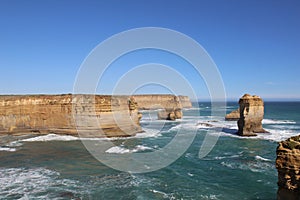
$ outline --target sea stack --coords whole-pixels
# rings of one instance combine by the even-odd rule
[[[226,115],[225,118],[226,121],[238,121],[240,117],[240,110],[238,109],[236,110],[235,110]]]
[[[279,185],[277,196],[279,200],[286,200],[284,199],[293,200],[300,200],[300,136],[296,136],[290,138],[285,141],[280,142],[276,152],[277,153],[276,166],[278,173],[278,187]]]
[[[179,97],[175,96],[174,97],[170,99],[166,105],[164,106],[162,111],[159,111],[157,115],[159,120],[172,120],[181,119],[182,117],[182,109],[183,107],[180,101]]]
[[[245,94],[241,99],[240,97],[239,103],[240,117],[238,121],[238,134],[242,136],[254,136],[258,135],[255,133],[263,133],[267,132],[262,127],[262,122],[264,114],[264,103],[262,99],[258,96],[254,95],[252,96],[248,94]]]

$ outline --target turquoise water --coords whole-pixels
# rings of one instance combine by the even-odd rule
[[[116,147],[107,150],[110,155],[120,155],[135,152],[150,152],[162,148],[171,141],[179,128],[183,128],[187,134],[196,129],[197,133],[193,143],[184,154],[172,164],[157,171],[147,173],[135,174],[115,170],[108,167],[97,160],[89,153],[80,141],[73,137],[67,137],[52,135],[36,138],[31,141],[18,141],[3,145],[0,149],[0,199],[7,199],[276,199],[277,185],[277,173],[275,165],[277,142],[300,132],[300,103],[286,102],[265,102],[265,119],[262,124],[270,133],[260,135],[254,138],[242,138],[234,134],[237,128],[235,122],[225,122],[222,117],[210,117],[210,103],[200,103],[200,109],[193,109],[185,110],[183,120],[175,122],[166,122],[161,131],[155,131],[164,122],[155,120],[156,111],[143,113],[144,117],[141,123],[146,132],[133,138],[117,140],[113,140]],[[223,131],[213,149],[206,157],[199,159],[198,154],[205,135],[214,132],[214,127],[224,127]],[[237,108],[237,103],[227,103],[227,113]],[[210,123],[212,127],[203,127],[200,123]]]

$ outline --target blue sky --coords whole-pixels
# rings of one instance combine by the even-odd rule
[[[159,0],[119,1],[112,0],[102,1],[42,1],[0,0],[0,85],[0,94],[72,93],[76,75],[81,64],[91,50],[104,40],[115,34],[129,29],[143,27],[162,27],[172,29],[183,33],[194,39],[203,46],[217,65],[222,76],[228,99],[237,99],[245,93],[257,94],[267,99],[300,99],[300,1],[295,0],[279,1],[275,0],[249,1],[242,0],[192,1]],[[188,63],[165,52],[146,50],[124,56],[114,63],[103,79],[105,83],[98,86],[98,93],[110,93],[112,87],[119,77],[127,71],[136,66],[144,63],[153,62],[161,63],[173,67],[187,78],[195,89],[199,98],[208,98],[208,94],[202,79],[196,75]],[[168,91],[156,86],[145,88],[138,92],[149,93],[155,92],[162,93]]]

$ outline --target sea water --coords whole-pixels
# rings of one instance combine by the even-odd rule
[[[184,109],[184,116],[181,120],[169,122],[156,120],[156,111],[144,111],[141,124],[145,132],[131,138],[109,139],[116,145],[105,150],[106,154],[117,155],[122,155],[155,151],[162,148],[172,140],[179,129],[183,129],[187,136],[196,130],[196,136],[187,151],[171,164],[159,170],[146,173],[130,173],[115,170],[103,164],[93,157],[77,137],[51,134],[44,136],[8,142],[0,146],[0,199],[276,199],[277,185],[277,172],[275,167],[276,149],[278,142],[294,135],[300,134],[300,102],[265,102],[265,116],[263,122],[263,127],[270,132],[249,138],[240,137],[235,134],[237,127],[236,122],[224,121],[224,116],[211,116],[211,103],[199,103],[199,108]],[[215,134],[221,126],[221,132],[217,142],[210,153],[203,158],[199,158],[199,150],[207,134]],[[216,108],[226,110],[227,113],[238,108],[237,103],[227,103],[226,107]]]

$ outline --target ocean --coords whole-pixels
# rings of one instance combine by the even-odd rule
[[[156,111],[144,111],[141,125],[145,131],[132,138],[109,139],[115,146],[105,150],[106,154],[114,156],[129,155],[135,153],[144,153],[157,151],[170,143],[180,128],[187,136],[195,132],[195,137],[187,150],[172,163],[158,170],[145,173],[133,173],[115,170],[107,166],[93,157],[78,138],[71,136],[61,136],[53,134],[28,139],[14,138],[0,144],[0,199],[122,199],[126,200],[136,199],[140,200],[147,199],[223,199],[276,199],[277,185],[277,173],[275,165],[277,143],[292,136],[300,134],[300,102],[265,102],[265,114],[263,122],[263,127],[270,132],[253,137],[246,138],[235,135],[237,128],[236,122],[224,121],[224,116],[211,116],[211,104],[199,102],[199,108],[184,109],[184,119],[176,121],[156,121]],[[205,158],[199,158],[199,150],[207,134],[217,134],[218,127],[223,127],[216,144]],[[230,102],[225,106],[216,109],[226,109],[227,113],[239,107],[237,103]],[[104,139],[100,142],[109,142]]]

